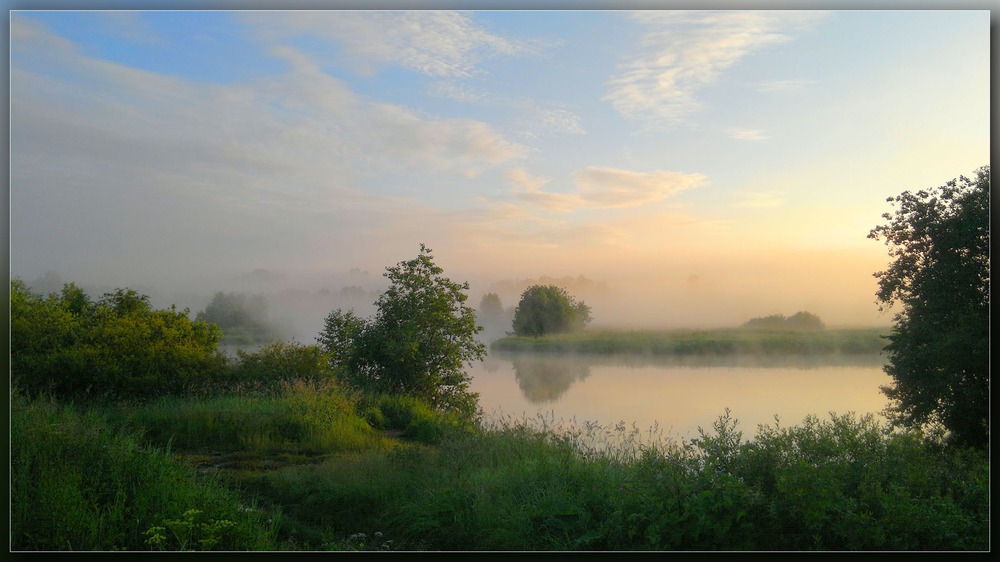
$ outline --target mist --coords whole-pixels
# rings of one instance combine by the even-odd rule
[[[552,284],[566,289],[573,297],[591,306],[593,319],[591,329],[651,329],[735,327],[754,317],[808,311],[818,315],[828,327],[882,326],[890,324],[886,313],[879,313],[874,303],[875,281],[871,274],[878,268],[878,259],[861,260],[845,254],[790,255],[782,262],[770,259],[686,263],[657,270],[653,267],[627,269],[623,266],[602,270],[591,263],[580,263],[575,273],[565,265],[558,271],[538,270],[535,275],[505,275],[493,265],[476,268],[477,264],[460,263],[445,252],[435,251],[435,259],[452,281],[469,283],[467,306],[477,308],[486,293],[496,293],[509,314],[517,304],[521,293],[532,284]],[[53,264],[45,269],[12,269],[12,277],[20,277],[39,293],[59,292],[63,283],[74,282],[95,299],[117,288],[130,288],[149,296],[153,307],[188,309],[192,318],[206,307],[216,292],[264,296],[267,302],[268,320],[282,339],[312,344],[322,327],[325,316],[335,309],[353,310],[364,317],[375,313],[374,303],[387,287],[384,268],[417,255],[417,246],[409,254],[403,253],[380,267],[367,263],[360,267],[346,263],[337,269],[305,271],[279,270],[258,267],[239,273],[203,268],[201,276],[166,278],[135,269],[128,273],[99,275]],[[481,338],[488,343],[512,328],[508,326],[488,326]]]

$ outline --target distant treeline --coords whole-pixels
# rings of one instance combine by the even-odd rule
[[[637,331],[591,330],[568,334],[557,334],[539,338],[529,337],[507,337],[494,342],[490,350],[504,352],[536,352],[598,354],[631,354],[663,356],[722,355],[798,355],[821,354],[878,354],[885,344],[881,336],[888,331],[883,328],[869,328],[822,330],[768,330],[760,331],[737,328],[708,330],[653,330]]]
[[[804,311],[800,311],[789,317],[779,314],[753,318],[743,325],[744,328],[755,329],[801,330],[822,330],[826,327],[818,315]]]

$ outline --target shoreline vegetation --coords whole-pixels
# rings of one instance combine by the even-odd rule
[[[883,337],[889,333],[890,328],[848,328],[813,330],[740,328],[645,330],[590,329],[569,333],[547,335],[542,337],[508,336],[491,342],[490,351],[500,353],[560,353],[599,356],[632,356],[677,359],[704,357],[726,358],[745,357],[765,357],[833,355],[878,358],[887,342]]]

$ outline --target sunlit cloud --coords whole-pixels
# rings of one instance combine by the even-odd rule
[[[603,99],[611,103],[623,115],[644,121],[651,127],[669,126],[683,121],[704,106],[696,94],[701,89],[717,81],[722,73],[748,55],[766,47],[792,40],[789,32],[809,24],[823,15],[818,12],[768,11],[764,12],[697,12],[658,11],[636,13],[631,17],[649,29],[639,39],[639,50],[627,61],[621,64],[618,73],[608,81],[610,91]]]
[[[563,213],[572,212],[581,209],[607,209],[635,207],[665,199],[688,189],[704,185],[707,180],[702,174],[659,171],[649,173],[602,167],[588,167],[575,174],[576,191],[571,193],[548,192],[541,189],[549,179],[530,177],[522,168],[514,169],[507,176],[513,185],[511,193],[518,199],[541,206],[550,211]]]
[[[741,129],[736,128],[732,129],[728,129],[726,132],[729,137],[738,140],[758,141],[770,138],[771,137],[763,132],[763,131],[755,129]]]
[[[482,72],[477,66],[480,61],[491,56],[515,56],[531,52],[533,48],[529,42],[507,38],[491,33],[474,22],[469,14],[449,11],[418,10],[414,11],[359,11],[247,12],[241,17],[258,31],[261,37],[269,41],[284,41],[303,36],[342,45],[357,64],[396,65],[430,76],[449,77],[470,77]]]
[[[637,206],[671,197],[685,190],[703,185],[708,181],[702,174],[667,171],[659,171],[648,173],[601,167],[589,167],[576,174],[576,181],[581,196],[589,206],[605,208],[620,208]]]

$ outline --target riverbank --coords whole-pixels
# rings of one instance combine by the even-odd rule
[[[622,355],[668,357],[715,356],[761,356],[835,354],[846,355],[878,355],[888,342],[882,337],[889,332],[889,328],[852,328],[817,330],[757,330],[742,328],[720,328],[701,330],[685,329],[663,330],[622,330],[596,329],[564,334],[554,334],[541,337],[526,337],[510,336],[494,341],[490,347],[491,352],[512,353],[567,353],[597,355]]]
[[[751,443],[727,411],[696,439],[680,442],[645,434],[634,426],[577,425],[560,420],[497,420],[489,424],[457,425],[415,401],[397,397],[359,399],[329,385],[291,383],[277,393],[258,396],[168,397],[145,404],[133,403],[86,407],[12,395],[12,550],[230,550],[234,551],[413,550],[687,551],[692,550],[983,550],[989,548],[989,458],[982,452],[945,448],[914,432],[892,432],[869,416],[808,417],[797,425],[760,427]]]

